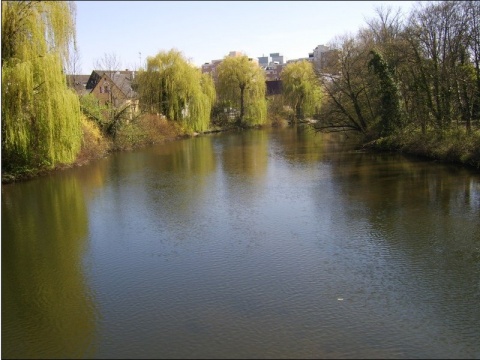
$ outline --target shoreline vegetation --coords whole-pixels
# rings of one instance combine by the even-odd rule
[[[362,145],[362,149],[383,152],[393,152],[406,154],[412,156],[445,163],[455,164],[476,170],[480,170],[480,132],[474,132],[469,134],[461,130],[456,130],[440,136],[423,135],[420,133],[414,133],[407,135],[396,135],[367,142]]]
[[[193,132],[182,128],[178,123],[166,120],[164,117],[155,115],[145,115],[140,117],[133,123],[124,125],[116,134],[114,139],[102,132],[96,122],[85,117],[82,118],[82,146],[75,160],[71,163],[60,163],[53,167],[19,167],[12,171],[5,171],[2,166],[2,184],[6,184],[25,181],[50,174],[70,168],[83,166],[91,162],[105,157],[112,153],[122,151],[129,151],[172,141],[213,133],[231,131],[246,128],[234,125],[226,126],[215,126],[201,133]],[[258,128],[258,126],[252,126],[249,128]]]
[[[73,167],[79,167],[118,151],[128,151],[186,138],[214,133],[245,129],[245,127],[232,126],[214,127],[202,133],[189,132],[184,130],[176,123],[154,115],[141,116],[135,124],[130,124],[119,131],[115,139],[109,138],[102,133],[94,121],[84,118],[82,120],[83,137],[81,150],[73,163],[69,164],[59,164],[53,168],[20,168],[15,172],[2,172],[2,184],[25,181]],[[453,164],[476,170],[480,170],[480,132],[474,132],[468,134],[464,131],[458,130],[437,137],[427,136],[414,132],[407,135],[396,135],[373,140],[368,142],[360,137],[356,149],[366,151],[401,153],[415,157],[427,159],[438,162]],[[255,128],[290,126],[289,122],[276,116],[269,124]]]
[[[113,152],[129,150],[212,132],[304,124],[317,132],[353,134],[359,151],[396,152],[480,170],[480,21],[480,1],[452,1],[418,2],[408,15],[397,9],[380,7],[376,9],[376,17],[366,20],[366,25],[354,33],[335,37],[328,46],[318,45],[311,59],[297,59],[283,64],[279,74],[280,86],[267,89],[267,67],[263,68],[255,60],[240,52],[231,52],[207,72],[194,66],[182,52],[174,49],[147,56],[145,67],[129,75],[128,90],[113,81],[120,66],[114,54],[104,56],[97,68],[104,74],[92,73],[89,87],[78,91],[66,77],[75,74],[77,55],[75,45],[75,2],[52,2],[44,1],[32,2],[4,1],[2,7],[2,93],[1,101],[2,184],[30,179],[67,168],[81,166]]]

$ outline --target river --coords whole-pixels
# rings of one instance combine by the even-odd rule
[[[317,134],[300,127],[214,134],[166,143],[135,151],[117,153],[79,168],[74,168],[21,183],[2,185],[2,358],[480,358],[480,171],[392,154],[355,152],[343,137]]]

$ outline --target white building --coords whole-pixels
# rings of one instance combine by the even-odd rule
[[[313,61],[316,67],[321,68],[324,66],[325,60],[325,54],[329,52],[330,50],[329,46],[323,45],[319,45],[314,49],[313,54]]]

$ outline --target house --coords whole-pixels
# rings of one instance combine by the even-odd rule
[[[67,80],[67,84],[70,88],[74,89],[76,93],[80,96],[84,95],[90,92],[86,87],[88,81],[90,77],[90,75],[68,75],[66,76]]]
[[[136,93],[132,88],[132,82],[135,75],[133,71],[112,71],[94,70],[90,76],[90,77],[85,88],[98,98],[101,105],[111,105],[116,108],[120,107],[129,102],[137,97]]]
[[[73,87],[79,96],[91,93],[98,99],[100,105],[107,105],[119,109],[123,108],[126,106],[131,106],[130,117],[138,111],[138,98],[137,94],[132,87],[135,76],[135,72],[127,69],[124,71],[93,70],[91,75],[67,75],[67,82],[69,86]]]

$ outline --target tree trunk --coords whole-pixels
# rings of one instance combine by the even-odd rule
[[[244,116],[244,97],[245,85],[241,85],[240,88],[240,109],[239,124],[243,124]]]

